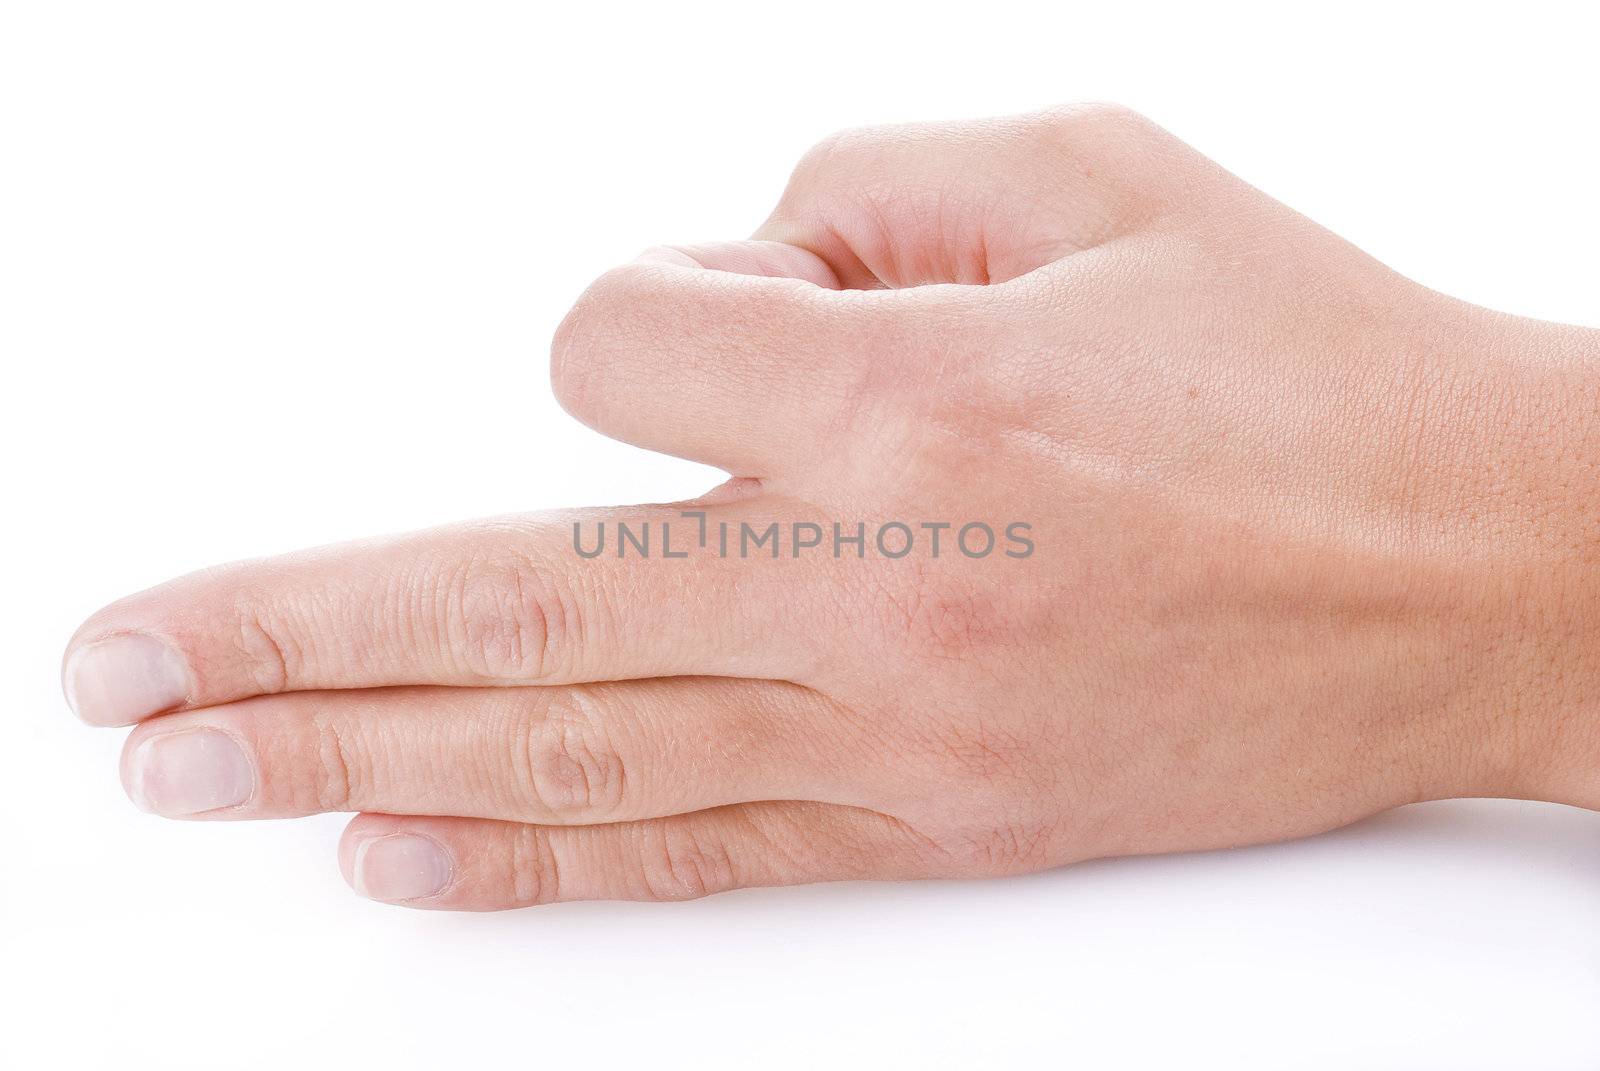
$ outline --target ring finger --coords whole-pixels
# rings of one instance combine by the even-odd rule
[[[947,855],[902,821],[871,810],[814,803],[769,801],[641,821],[566,828],[455,818],[363,814],[352,820],[340,844],[340,866],[346,878],[363,896],[410,907],[451,910],[498,910],[573,900],[682,900],[741,888],[844,880],[909,878],[958,873]]]

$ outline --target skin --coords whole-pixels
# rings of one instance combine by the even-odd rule
[[[594,282],[556,332],[551,373],[560,402],[605,435],[722,467],[736,477],[698,503],[505,518],[210,569],[121,600],[94,615],[70,641],[64,677],[76,710],[94,724],[133,725],[122,768],[131,795],[160,814],[222,821],[353,810],[339,865],[366,895],[423,908],[492,909],[589,898],[678,899],[739,887],[839,879],[1002,875],[1113,855],[1219,848],[1314,834],[1407,802],[1462,796],[1519,796],[1600,808],[1600,332],[1514,318],[1463,304],[1404,279],[1124,109],[1090,105],[1001,120],[849,131],[806,154],[773,214],[750,241],[654,250]],[[574,554],[572,523],[672,521],[696,507],[713,523],[1026,521],[1033,554],[940,553],[723,557],[690,544],[686,561]]]

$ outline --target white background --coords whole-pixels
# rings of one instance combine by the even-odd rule
[[[1238,173],[1432,287],[1522,314],[1600,324],[1600,94],[1595,25],[1551,9],[1278,4],[1224,12],[1207,5],[765,4],[643,6],[437,3],[56,3],[0,3],[0,358],[3,362],[5,742],[0,745],[0,986],[0,1063],[15,1067],[994,1067],[1584,1069],[1600,1068],[1600,815],[1533,804],[1471,802],[1414,807],[1314,841],[1214,855],[1105,862],[1013,881],[752,891],[684,905],[577,904],[492,916],[421,913],[363,902],[346,889],[333,860],[342,817],[259,824],[175,824],[135,812],[114,776],[120,734],[77,725],[58,696],[58,652],[81,617],[119,595],[216,561],[497,512],[690,496],[716,481],[713,472],[602,441],[558,411],[544,379],[549,332],[588,278],[651,243],[744,236],[764,217],[798,154],[833,129],[872,122],[989,115],[1079,99],[1115,99],[1144,111]]]

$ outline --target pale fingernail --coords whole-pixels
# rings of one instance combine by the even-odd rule
[[[147,811],[168,816],[190,815],[240,805],[252,796],[255,781],[253,765],[241,746],[229,735],[213,728],[196,728],[160,734],[141,743],[129,759],[128,791],[138,806]]]
[[[436,894],[448,884],[452,871],[451,863],[443,848],[430,838],[416,834],[398,833],[362,840],[356,847],[353,869],[354,885],[360,895],[379,901],[402,901],[419,899]]]
[[[128,633],[86,645],[71,654],[62,677],[68,703],[79,718],[91,724],[105,726],[130,724],[144,717],[185,703],[189,692],[188,670],[182,658],[166,642],[145,634]]]

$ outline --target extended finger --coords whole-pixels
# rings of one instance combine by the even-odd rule
[[[92,724],[127,724],[161,711],[213,705],[284,691],[436,684],[462,686],[565,683],[694,674],[793,679],[816,648],[817,616],[831,597],[818,582],[823,566],[815,556],[753,561],[738,555],[739,524],[763,521],[778,506],[750,499],[705,506],[705,517],[684,517],[680,508],[655,507],[490,521],[240,563],[197,573],[122,600],[93,615],[69,644],[62,676],[73,709]],[[726,519],[734,528],[733,553],[718,545],[719,527]]]
[[[478,689],[420,688],[295,693],[153,718],[131,733],[124,751],[123,778],[130,795],[145,809],[171,817],[234,819],[283,818],[330,811],[370,811],[479,817],[550,824],[592,823],[663,816],[735,803],[778,798],[833,799],[864,781],[863,767],[880,764],[850,718],[816,692],[793,684],[713,678],[677,678],[561,687]]]
[[[415,907],[457,910],[495,910],[574,900],[683,900],[746,887],[922,876],[940,869],[939,853],[914,831],[895,819],[872,811],[822,804],[763,802],[645,821],[589,826],[555,827],[455,818],[425,818],[364,814],[351,821],[339,848],[341,871],[356,890],[369,898]]]

